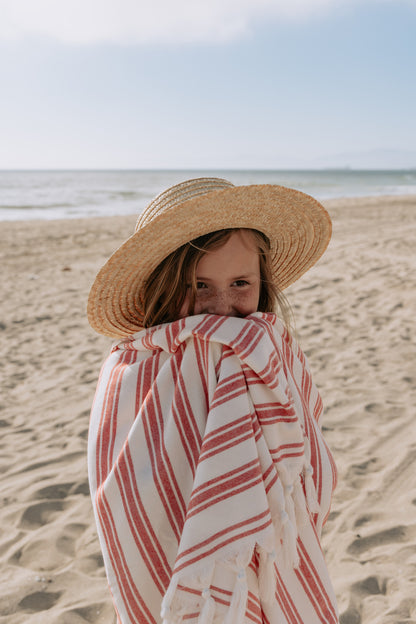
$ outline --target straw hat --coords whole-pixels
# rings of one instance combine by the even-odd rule
[[[271,241],[271,263],[273,279],[279,290],[285,289],[315,264],[327,247],[331,234],[331,223],[328,213],[318,201],[299,191],[275,185],[235,186],[226,180],[215,178],[197,178],[174,186],[160,194],[153,200],[138,219],[135,232],[109,259],[97,275],[90,292],[88,303],[88,318],[91,325],[98,333],[113,337],[124,337],[142,329],[143,312],[140,308],[140,293],[145,281],[162,260],[179,247],[193,239],[210,232],[227,228],[252,228],[263,232]]]

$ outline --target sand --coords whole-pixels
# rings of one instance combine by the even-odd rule
[[[339,483],[322,542],[339,602],[342,624],[397,624],[416,622],[416,438],[415,434],[416,390],[416,196],[341,200],[326,202],[334,223],[334,235],[328,251],[316,267],[287,291],[297,319],[297,330],[325,404],[324,430],[339,467]],[[2,280],[0,330],[1,339],[0,566],[0,624],[49,624],[115,623],[96,534],[87,483],[86,452],[89,411],[100,366],[112,342],[90,330],[85,315],[86,296],[95,273],[117,245],[133,231],[135,217],[126,217],[45,222],[0,224]]]

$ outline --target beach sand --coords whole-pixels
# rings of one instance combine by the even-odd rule
[[[416,197],[385,197],[325,201],[334,222],[333,239],[321,262],[287,292],[295,312],[297,331],[325,404],[323,422],[326,438],[339,467],[339,483],[322,541],[339,602],[342,624],[397,624],[416,622],[416,416]],[[115,620],[100,553],[88,491],[86,453],[89,414],[99,370],[112,342],[90,330],[85,313],[86,298],[95,273],[115,248],[134,230],[134,217],[4,223],[0,224],[2,277],[0,331],[1,335],[0,570],[0,624],[113,624]]]

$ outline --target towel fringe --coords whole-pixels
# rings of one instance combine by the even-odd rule
[[[202,598],[204,601],[198,620],[198,624],[212,624],[214,619],[216,604],[215,606],[215,601],[212,596],[209,588],[207,586],[202,592]]]
[[[177,620],[171,609],[172,602],[175,596],[179,580],[177,576],[173,575],[171,579],[170,583],[164,597],[162,601],[161,610],[162,624],[174,624]]]
[[[248,586],[246,572],[245,568],[241,567],[238,571],[230,606],[223,624],[244,624],[245,615],[247,606],[248,592]]]
[[[297,568],[299,564],[299,558],[297,550],[297,535],[296,526],[293,525],[289,518],[288,514],[284,511],[281,515],[282,527],[282,547],[284,563],[286,567]]]
[[[259,548],[259,557],[260,555],[258,575],[259,593],[260,599],[262,603],[269,604],[273,602],[276,590],[275,568],[274,568],[276,560],[276,551],[267,552],[264,548]]]
[[[319,513],[320,508],[313,478],[313,468],[310,462],[311,456],[311,449],[310,442],[307,436],[304,434],[305,460],[302,473],[304,481],[305,487],[306,500],[308,508],[311,513]]]
[[[289,521],[295,528],[297,524],[296,521],[295,504],[293,499],[294,485],[290,484],[285,486],[284,490],[285,494],[285,509],[289,517]]]
[[[320,508],[317,496],[313,479],[313,468],[310,463],[305,465],[303,472],[305,486],[306,498],[307,503],[309,510],[313,513],[318,513],[320,510]]]
[[[296,523],[298,530],[306,525],[309,517],[309,514],[304,494],[300,477],[299,476],[296,480],[294,485],[293,498],[295,506]]]
[[[214,598],[212,597],[210,589],[214,572],[214,563],[212,562],[206,573],[198,577],[198,582],[203,588],[201,593],[201,597],[203,601],[202,605],[200,608],[200,614],[198,620],[198,624],[212,624],[215,614],[216,606]]]

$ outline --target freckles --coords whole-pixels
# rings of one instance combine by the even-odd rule
[[[211,298],[208,292],[198,292],[197,295],[194,305],[194,314],[200,314],[205,312],[205,308],[209,305],[210,299]]]
[[[258,294],[256,288],[248,290],[231,287],[228,291],[217,291],[209,287],[198,292],[193,311],[194,314],[210,313],[215,309],[218,304],[228,306],[231,315],[242,317],[257,311],[258,307]]]
[[[246,313],[251,313],[257,310],[257,302],[255,297],[253,293],[248,293],[236,292],[233,293],[232,302],[233,307],[236,309]]]

